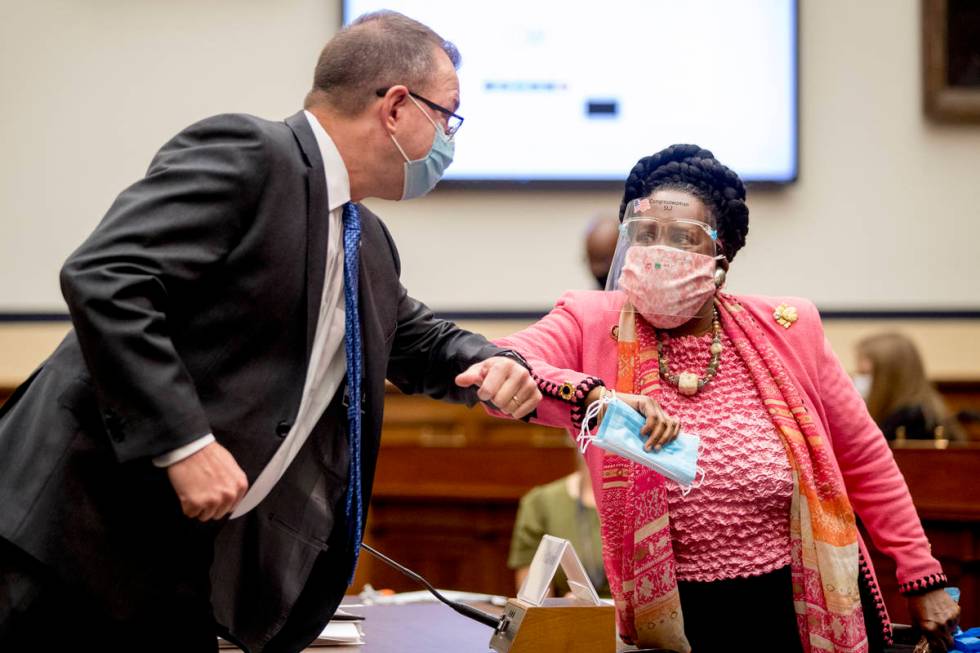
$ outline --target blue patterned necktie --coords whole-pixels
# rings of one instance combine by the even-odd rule
[[[347,202],[343,209],[344,287],[345,309],[345,345],[348,401],[347,411],[350,458],[349,482],[346,497],[346,517],[353,536],[354,562],[348,584],[352,583],[358,559],[362,534],[361,427],[361,404],[362,346],[358,306],[358,283],[360,236],[360,223],[358,207],[353,202]]]

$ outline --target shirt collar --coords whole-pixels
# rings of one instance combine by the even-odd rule
[[[328,210],[333,211],[350,200],[350,185],[348,173],[336,145],[313,114],[304,110],[305,115],[315,136],[324,166],[327,186]]]

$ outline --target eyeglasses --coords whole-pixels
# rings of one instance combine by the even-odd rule
[[[638,218],[626,219],[621,227],[630,244],[643,246],[662,245],[683,250],[695,250],[708,249],[717,238],[717,231],[705,223],[690,219]]]
[[[452,137],[459,129],[464,121],[463,117],[436,103],[412,91],[408,91],[409,95],[434,110],[442,114],[445,118],[446,123],[445,130],[446,136]],[[377,90],[375,94],[379,97],[384,97],[391,87],[386,87]]]

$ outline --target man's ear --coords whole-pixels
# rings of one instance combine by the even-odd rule
[[[385,128],[390,134],[396,132],[396,127],[400,112],[405,110],[408,96],[408,89],[403,85],[396,85],[389,88],[385,94],[381,99],[379,110],[382,121]]]

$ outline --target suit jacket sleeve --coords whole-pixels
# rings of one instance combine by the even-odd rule
[[[460,388],[455,383],[455,377],[472,365],[492,356],[514,357],[513,353],[489,343],[484,337],[462,329],[452,322],[436,318],[428,307],[410,296],[405,288],[399,283],[397,306],[397,322],[387,369],[387,379],[407,394],[424,394],[436,399],[472,405],[479,401],[475,388]],[[400,260],[392,238],[384,224],[379,221],[386,237],[398,272],[400,275]]]
[[[240,238],[262,188],[267,169],[259,127],[245,116],[223,115],[204,120],[179,133],[156,154],[145,177],[121,193],[91,236],[69,257],[61,272],[61,286],[101,405],[105,426],[119,461],[160,455],[208,434],[211,430],[191,377],[181,359],[168,326],[168,311],[179,310],[182,296],[211,269],[219,265]]]

